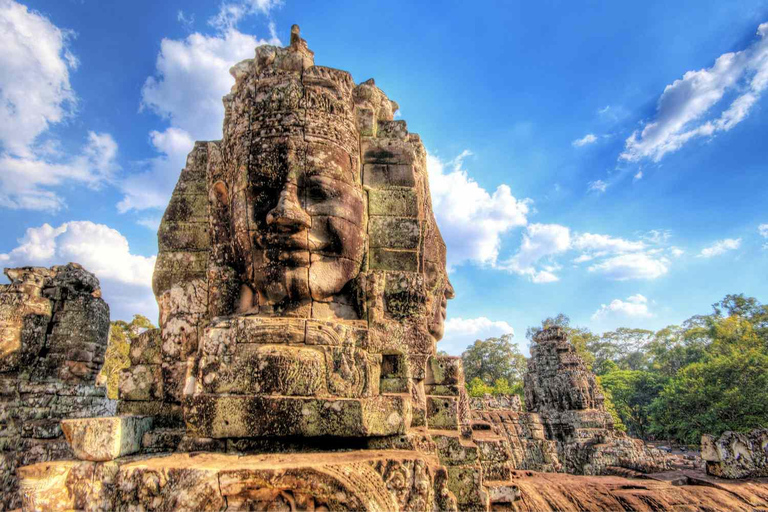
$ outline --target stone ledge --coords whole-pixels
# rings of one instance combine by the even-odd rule
[[[202,394],[186,398],[184,406],[186,423],[190,435],[211,438],[224,438],[266,436],[300,436],[315,437],[320,436],[353,437],[385,436],[405,433],[411,421],[411,401],[408,395],[390,395],[356,399],[279,396],[226,395]]]

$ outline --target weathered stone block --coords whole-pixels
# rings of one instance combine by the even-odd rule
[[[384,247],[382,248],[412,250],[418,248],[420,240],[420,225],[418,220],[406,218],[384,217],[371,217],[369,220],[368,230],[369,234],[369,244],[371,248]]]
[[[370,260],[369,264],[371,269],[412,272],[418,271],[418,253],[414,251],[399,250],[395,250],[380,248],[372,248],[370,254]]]
[[[390,395],[358,399],[344,399],[292,397],[197,395],[185,399],[185,418],[189,432],[193,435],[214,438],[272,436],[305,436],[309,437],[324,436],[349,437],[393,435],[403,433],[410,422],[410,401],[404,395]]]
[[[438,455],[442,464],[449,465],[461,465],[474,464],[479,461],[479,455],[478,446],[473,442],[462,438],[457,430],[447,431],[430,431],[436,446]]]
[[[158,329],[148,329],[133,340],[130,346],[129,356],[132,365],[147,364],[152,364],[156,365],[162,363],[162,357],[161,350],[162,342],[161,331]]]
[[[413,217],[419,217],[419,204],[415,190],[410,188],[400,188],[396,189],[372,189],[368,190],[369,215],[374,216]]]
[[[427,377],[426,384],[441,385],[456,385],[463,382],[463,372],[462,361],[460,357],[448,356],[434,356],[429,359],[427,367]]]
[[[403,165],[395,164],[389,165],[376,163],[372,164],[364,164],[363,182],[365,186],[373,188],[402,187],[416,187],[415,171],[412,165]]]
[[[406,140],[408,136],[407,124],[405,120],[379,120],[378,122],[377,137]]]
[[[482,484],[482,472],[480,466],[450,466],[447,468],[448,474],[448,487],[455,496],[461,510],[478,510],[483,511],[489,509],[489,498]]]
[[[163,380],[161,366],[140,364],[122,370],[119,376],[118,393],[120,400],[136,400],[140,401],[163,400]]]
[[[183,426],[184,423],[181,405],[162,401],[136,401],[120,400],[117,405],[116,412],[119,415],[153,416],[154,420],[153,426],[157,428],[175,428]]]
[[[143,436],[152,426],[152,417],[130,416],[112,417],[73,419],[66,419],[62,421],[61,426],[65,436],[76,457],[81,460],[96,461],[105,461],[136,453],[141,449]]]
[[[456,429],[459,425],[458,399],[454,397],[441,397],[427,396],[427,423],[430,429]]]

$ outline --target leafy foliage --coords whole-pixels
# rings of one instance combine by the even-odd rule
[[[526,359],[521,353],[516,343],[512,341],[513,334],[505,334],[499,337],[494,337],[483,340],[477,340],[461,355],[466,379],[470,383],[473,379],[478,378],[490,386],[501,378],[510,384],[521,383],[526,367]]]
[[[131,342],[146,329],[155,328],[146,317],[136,314],[130,323],[120,320],[111,323],[108,345],[105,354],[105,360],[98,379],[106,381],[108,399],[118,399],[118,382],[120,371],[130,366],[129,352]]]
[[[557,325],[565,329],[579,354],[597,375],[606,397],[606,407],[632,435],[644,438],[652,436],[690,444],[698,444],[703,433],[718,435],[727,430],[742,431],[765,426],[768,422],[768,306],[761,304],[756,298],[732,293],[713,305],[711,314],[693,316],[680,325],[671,325],[657,331],[623,328],[597,335],[587,329],[572,326],[569,318],[562,314],[545,319],[539,326],[529,328],[526,334],[529,339],[546,326]]]

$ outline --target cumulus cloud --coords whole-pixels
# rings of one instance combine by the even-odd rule
[[[768,238],[768,224],[762,224],[758,226],[758,231],[761,237],[766,238]]]
[[[76,102],[76,96],[70,85],[69,72],[77,67],[77,60],[67,46],[73,34],[57,27],[41,14],[11,0],[0,0],[0,46],[3,50],[0,54],[0,143],[8,154],[27,157],[31,156],[30,147],[38,136],[52,124],[59,123],[71,114]]]
[[[638,181],[643,178],[643,171],[638,171],[633,177],[633,182],[636,181]]]
[[[708,258],[721,255],[729,251],[736,250],[741,246],[741,237],[736,239],[725,239],[717,241],[710,246],[703,249],[698,256]]]
[[[601,180],[596,180],[588,183],[588,191],[593,192],[599,193],[603,193],[608,189],[608,184]]]
[[[67,181],[77,182],[95,188],[112,179],[119,167],[116,160],[118,149],[117,144],[109,134],[89,132],[86,144],[77,155],[65,157],[56,154],[52,155],[41,154],[25,156],[14,156],[8,153],[0,154],[0,206],[8,208],[55,211],[65,206],[64,200],[50,189]]]
[[[667,154],[676,151],[692,139],[713,136],[719,132],[728,131],[745,119],[768,85],[768,23],[763,23],[758,27],[756,40],[742,51],[725,53],[716,59],[712,67],[695,71],[688,71],[682,77],[666,87],[658,102],[655,119],[633,133],[625,142],[625,149],[619,158],[630,161],[648,159],[658,162]],[[736,95],[727,106],[723,101],[726,94]]]
[[[555,282],[559,279],[555,272],[560,268],[555,264],[539,265],[540,260],[565,252],[570,248],[571,241],[570,228],[556,224],[529,224],[522,238],[522,242],[518,251],[514,256],[504,262],[501,267],[505,269],[528,277],[532,282],[539,283]]]
[[[5,266],[15,266],[30,265],[47,266],[77,262],[96,275],[101,281],[105,299],[112,309],[112,317],[129,319],[136,312],[156,319],[157,311],[151,288],[151,280],[156,256],[147,257],[131,253],[127,239],[120,232],[105,225],[86,221],[74,221],[64,223],[57,227],[46,224],[39,227],[27,229],[24,237],[18,240],[19,245],[8,253],[0,254],[0,262]]]
[[[77,60],[67,47],[73,33],[57,27],[42,15],[12,0],[0,0],[0,76],[0,207],[10,208],[55,211],[64,206],[64,201],[52,188],[72,181],[95,187],[111,179],[118,167],[116,161],[117,145],[109,134],[89,132],[85,145],[78,154],[68,155],[63,152],[58,141],[54,139],[40,140],[52,124],[60,123],[73,114],[77,100],[69,79],[70,72],[77,67]]]
[[[636,294],[627,298],[626,301],[619,299],[615,299],[608,304],[602,304],[598,310],[591,316],[592,320],[600,320],[609,317],[649,318],[653,316],[648,307],[648,302],[647,298],[640,294]]]
[[[125,197],[117,204],[120,212],[165,207],[195,140],[215,140],[221,138],[224,113],[222,97],[229,92],[234,82],[228,70],[237,62],[254,56],[256,47],[263,44],[281,44],[275,36],[268,40],[260,39],[231,27],[212,36],[194,33],[181,40],[163,39],[156,62],[156,74],[147,79],[142,89],[141,109],[153,112],[171,124],[163,131],[152,131],[149,136],[150,143],[160,155],[148,161],[143,171],[127,177],[121,185]],[[148,182],[153,183],[153,187],[145,187]]]
[[[490,337],[499,336],[503,334],[514,334],[514,329],[510,324],[504,321],[495,321],[486,317],[470,318],[454,317],[446,320],[445,325],[445,334],[443,339],[439,344],[439,349],[444,350],[453,355],[460,355],[466,348],[469,345],[478,339],[486,339]]]
[[[427,163],[433,208],[442,234],[448,247],[449,268],[467,262],[488,265],[495,265],[500,251],[501,237],[512,229],[526,224],[531,202],[528,198],[520,200],[512,195],[510,187],[505,184],[499,185],[494,192],[490,193],[471,178],[463,166],[465,158],[472,153],[465,151],[451,162],[444,162],[434,155],[427,154]]]
[[[575,147],[582,147],[594,143],[599,139],[593,133],[589,133],[583,137],[579,139],[572,141],[572,145]]]
[[[220,30],[226,30],[234,27],[240,22],[242,18],[255,14],[269,14],[270,11],[283,4],[281,0],[241,0],[237,1],[225,1],[220,6],[219,12],[209,20],[209,24]]]
[[[626,252],[642,250],[646,248],[646,244],[640,241],[631,241],[620,238],[607,235],[585,233],[577,236],[573,242],[573,247],[578,250],[602,252],[606,251],[615,252]]]
[[[587,271],[603,275],[608,279],[620,281],[635,279],[655,279],[667,273],[669,268],[669,260],[663,256],[658,256],[654,253],[644,253],[629,253],[610,257],[589,267]]]

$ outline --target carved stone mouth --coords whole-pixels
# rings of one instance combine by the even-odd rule
[[[308,238],[308,232],[305,230],[294,233],[290,233],[268,232],[257,237],[257,243],[264,249],[274,249],[279,252],[305,251],[309,251],[310,245]]]

